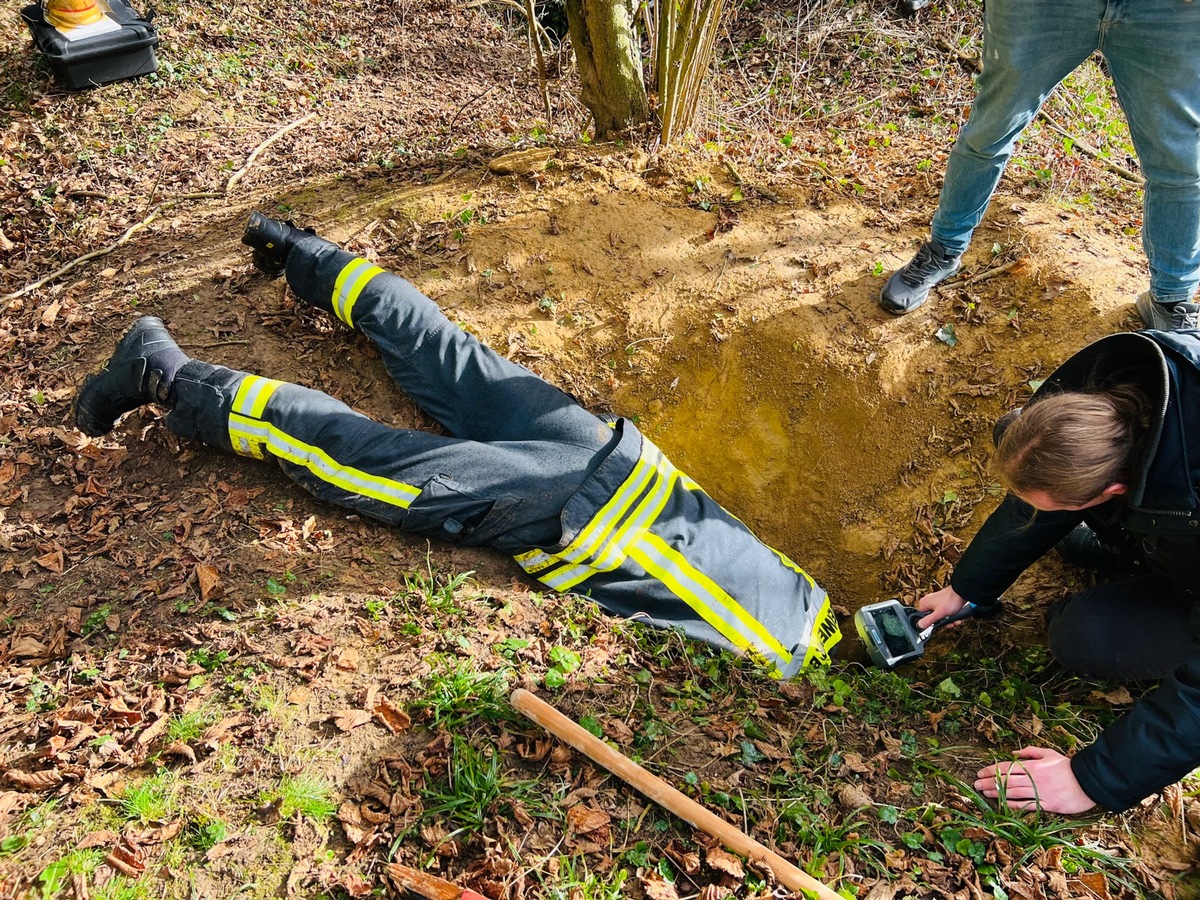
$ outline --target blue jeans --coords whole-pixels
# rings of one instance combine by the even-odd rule
[[[1055,87],[1098,49],[1104,54],[1146,179],[1142,238],[1149,263],[1152,293],[1160,303],[1191,299],[1200,284],[1200,0],[987,0],[984,27],[984,63],[972,112],[951,153],[938,208],[932,224],[932,238],[953,254],[964,253],[1020,136]]]

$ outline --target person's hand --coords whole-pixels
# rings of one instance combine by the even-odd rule
[[[917,627],[922,630],[932,624],[958,612],[967,605],[967,601],[955,592],[952,587],[948,586],[940,590],[927,594],[918,601],[917,608],[929,613],[917,622]],[[954,627],[959,623],[952,623],[949,627]]]
[[[998,763],[980,770],[973,786],[988,798],[1002,798],[1009,808],[1022,811],[1037,810],[1067,814],[1083,813],[1097,805],[1081,788],[1072,771],[1070,758],[1052,749],[1026,747],[1017,752],[1018,760]]]

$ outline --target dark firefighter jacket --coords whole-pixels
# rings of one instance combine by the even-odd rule
[[[1126,494],[1085,511],[1039,512],[1012,495],[1007,496],[973,539],[950,581],[960,597],[984,607],[992,605],[1023,571],[1083,520],[1101,531],[1117,530],[1142,544],[1146,568],[1167,575],[1186,596],[1200,597],[1200,331],[1144,332],[1111,335],[1088,346],[1061,365],[1034,394],[1031,404],[1059,389],[1094,389],[1121,382],[1138,384],[1152,398],[1157,413]],[[1087,795],[1108,810],[1121,812],[1200,765],[1200,644],[1194,657],[1072,759],[1072,770]],[[1138,609],[1129,609],[1129,627],[1137,628]],[[1193,606],[1193,622],[1200,620],[1200,610]]]
[[[761,542],[743,523],[720,506],[624,418],[613,423],[621,435],[617,446],[562,510],[563,537],[555,547],[531,550],[514,556],[525,571],[554,590],[588,595],[609,611],[666,628],[678,628],[694,638],[756,656],[781,677],[790,677],[812,662],[825,662],[841,634],[827,594],[790,559]]]

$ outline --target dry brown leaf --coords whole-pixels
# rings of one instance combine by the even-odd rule
[[[102,846],[107,846],[115,844],[120,838],[119,834],[111,830],[103,829],[90,832],[76,845],[76,849],[89,849]]]
[[[340,806],[337,815],[347,839],[351,844],[358,845],[373,833],[374,827],[363,819],[359,805],[349,801],[345,801]]]
[[[711,847],[706,851],[705,860],[710,867],[738,879],[744,879],[745,871],[742,861],[737,857],[717,847]]]
[[[649,871],[639,874],[638,878],[646,898],[650,900],[679,900],[679,896],[674,886],[665,880],[662,875],[655,871]]]
[[[861,774],[865,774],[872,771],[872,766],[865,762],[860,754],[848,752],[843,755],[843,761],[838,773],[843,775],[849,772]]]
[[[349,672],[354,672],[358,670],[360,656],[358,650],[352,647],[346,647],[339,650],[335,655],[335,664],[338,669]]]
[[[19,658],[40,658],[46,656],[48,652],[48,646],[30,636],[26,635],[13,639],[9,651],[12,656]]]
[[[170,716],[161,716],[140,733],[136,739],[138,744],[144,746],[155,740],[158,736],[164,732],[170,720]]]
[[[1114,706],[1125,705],[1129,705],[1133,703],[1134,699],[1128,689],[1124,686],[1120,686],[1114,690],[1107,692],[1095,691],[1091,692],[1091,697],[1098,700],[1102,700]]]
[[[181,757],[187,759],[194,764],[198,761],[194,749],[186,743],[181,741],[175,741],[168,744],[162,751],[164,755]]]
[[[1102,900],[1108,900],[1111,896],[1108,886],[1106,875],[1102,872],[1081,873],[1068,882],[1068,887],[1072,892],[1071,896],[1089,896],[1082,891],[1086,890]]]
[[[136,854],[124,847],[118,845],[106,856],[105,860],[110,866],[128,877],[135,878],[139,877],[145,870],[145,865]]]
[[[727,900],[734,896],[728,889],[715,885],[707,885],[701,889],[697,896],[697,900]]]
[[[345,709],[336,711],[329,717],[342,732],[348,732],[367,723],[373,718],[373,714],[366,710],[360,710]]]
[[[65,776],[56,768],[42,770],[37,772],[27,773],[12,769],[6,771],[5,776],[11,782],[29,790],[46,790],[63,783]]]
[[[296,687],[287,694],[287,702],[297,705],[306,705],[312,697],[312,693],[311,689],[304,687]]]
[[[860,784],[846,782],[839,786],[837,793],[837,798],[842,807],[848,811],[852,811],[873,805],[873,801]]]
[[[247,724],[251,721],[249,716],[243,713],[237,713],[223,718],[219,721],[207,727],[201,736],[201,742],[216,749],[220,743],[228,739],[234,728]]]
[[[580,804],[567,810],[567,824],[576,834],[588,834],[607,827],[611,824],[611,817],[604,811]]]
[[[664,849],[667,855],[681,870],[690,875],[696,874],[700,869],[700,856],[696,850],[685,848],[677,840],[671,840]]]
[[[389,732],[396,734],[407,731],[412,725],[411,717],[403,710],[393,704],[385,697],[381,697],[375,700],[372,710],[374,715]]]
[[[175,838],[183,829],[184,821],[180,819],[160,827],[145,829],[132,829],[125,832],[125,839],[132,844],[145,846],[163,844]]]
[[[57,548],[39,557],[35,561],[38,565],[56,574],[62,574],[65,568],[63,552],[61,548]]]
[[[217,569],[211,565],[200,564],[195,567],[195,572],[202,600],[207,601],[219,598],[224,594],[224,587]]]
[[[43,327],[52,327],[57,320],[58,315],[62,307],[62,302],[56,300],[49,305],[43,312],[40,320]]]

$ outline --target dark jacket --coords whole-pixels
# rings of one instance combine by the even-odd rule
[[[1083,520],[1101,531],[1117,531],[1141,543],[1146,569],[1167,575],[1185,593],[1200,600],[1200,331],[1168,332],[1143,331],[1109,336],[1086,347],[1059,367],[1034,394],[1031,404],[1058,390],[1100,389],[1113,384],[1135,383],[1154,400],[1156,413],[1152,429],[1143,442],[1128,493],[1085,511],[1038,512],[1014,496],[1007,496],[972,541],[950,579],[960,597],[984,607],[992,606],[1017,577]],[[1195,656],[1073,758],[1072,769],[1083,790],[1100,805],[1112,811],[1122,811],[1200,766],[1200,635]],[[1137,609],[1130,609],[1130,627],[1137,627]]]

